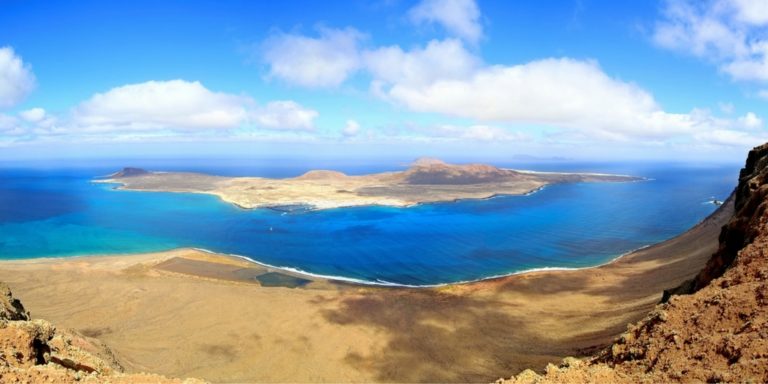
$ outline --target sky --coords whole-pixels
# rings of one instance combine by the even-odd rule
[[[474,160],[539,159],[743,162],[747,150],[768,140],[768,0],[633,1],[589,0],[533,1],[448,0],[296,1],[68,1],[0,0],[0,160],[135,158],[413,158],[423,156]]]

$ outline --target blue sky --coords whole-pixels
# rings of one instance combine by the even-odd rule
[[[293,156],[410,158],[427,155],[455,159],[505,159],[521,155],[596,160],[705,160],[742,161],[746,149],[768,140],[765,121],[768,102],[768,2],[740,0],[633,2],[575,0],[514,2],[481,0],[213,2],[163,1],[0,1],[0,160],[93,157],[248,157]]]

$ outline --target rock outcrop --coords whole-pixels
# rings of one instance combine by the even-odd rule
[[[7,285],[0,283],[0,321],[5,320],[29,320],[30,316],[29,312],[25,310],[22,304],[19,300],[14,298],[10,289]]]
[[[37,319],[32,319],[19,300],[13,297],[8,286],[0,282],[0,383],[62,383],[87,382],[134,383],[195,383],[200,381],[192,379],[182,380],[168,378],[152,374],[126,374],[112,353],[103,343],[69,330],[59,330],[48,321]]]
[[[765,220],[765,213],[768,201],[768,143],[754,149],[749,153],[745,166],[740,173],[738,186],[734,192],[735,200],[735,211],[733,219],[723,228],[720,237],[720,247],[707,264],[694,280],[691,288],[692,292],[698,291],[709,284],[713,279],[723,275],[726,269],[732,265],[739,251],[753,242],[764,230],[760,222]]]
[[[644,319],[628,326],[627,331],[596,356],[584,360],[567,358],[558,366],[550,364],[543,375],[527,370],[508,380],[499,380],[499,383],[634,382],[768,382],[768,143],[752,150],[740,175],[739,183],[734,193],[736,213],[720,234],[720,247],[692,282],[674,291],[688,294],[671,295],[666,303],[660,304]]]

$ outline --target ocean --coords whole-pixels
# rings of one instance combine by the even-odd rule
[[[320,275],[368,283],[419,286],[462,282],[544,268],[582,268],[601,264],[627,252],[674,237],[690,228],[716,209],[711,199],[725,200],[736,185],[740,165],[665,164],[661,163],[581,164],[559,162],[494,164],[505,167],[549,171],[581,171],[624,174],[646,177],[647,181],[620,183],[589,183],[554,185],[527,196],[502,196],[489,199],[427,204],[406,208],[372,206],[289,213],[268,209],[244,210],[211,196],[198,194],[119,191],[112,185],[91,183],[94,178],[114,172],[124,165],[139,165],[153,170],[200,171],[214,174],[283,177],[296,176],[312,168],[328,168],[355,174],[403,169],[406,165],[390,162],[365,164],[335,163],[312,164],[284,161],[236,162],[165,161],[125,163],[103,162],[97,167],[83,164],[61,165],[7,165],[0,168],[0,259],[142,253],[189,247],[243,256],[263,264]]]

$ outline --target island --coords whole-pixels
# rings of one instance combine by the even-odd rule
[[[644,180],[633,176],[592,173],[571,173],[537,172],[506,169],[484,164],[449,164],[438,159],[422,158],[411,164],[407,170],[363,175],[348,175],[341,172],[328,170],[313,170],[297,177],[280,179],[256,177],[227,177],[185,172],[152,172],[137,168],[127,168],[96,181],[121,184],[120,189],[148,191],[204,193],[218,196],[223,200],[244,208],[282,208],[323,209],[373,205],[405,207],[426,203],[488,198],[500,195],[521,195],[531,193],[547,185],[561,183],[590,182],[624,182]]]

